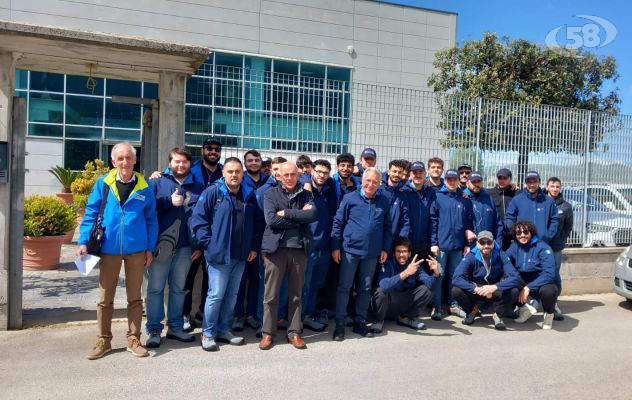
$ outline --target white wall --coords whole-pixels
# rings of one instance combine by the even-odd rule
[[[25,177],[25,195],[37,194],[46,195],[51,195],[61,191],[61,186],[54,176],[47,170],[57,165],[63,165],[63,156],[62,141],[58,140],[39,139],[27,138],[25,145],[26,154],[25,161],[26,176]]]

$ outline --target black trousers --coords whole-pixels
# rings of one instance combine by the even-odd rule
[[[186,316],[190,314],[192,310],[192,294],[196,276],[199,268],[202,266],[203,275],[199,309],[200,313],[204,314],[204,308],[206,299],[206,295],[208,291],[208,275],[204,256],[201,256],[192,262],[185,283],[185,287],[186,293],[183,308],[183,315]]]
[[[384,292],[380,287],[376,290],[373,297],[375,305],[376,317],[378,321],[383,321],[387,318],[396,318],[402,314],[409,318],[416,318],[426,306],[432,298],[432,291],[424,285],[420,285],[415,288],[403,292],[395,291]]]
[[[452,287],[452,296],[466,313],[471,313],[476,305],[480,307],[491,305],[496,313],[500,315],[504,315],[512,310],[514,305],[517,301],[519,294],[519,289],[515,288],[507,290],[496,290],[493,294],[491,299],[483,297],[455,286]]]
[[[427,259],[430,254],[430,245],[426,242],[421,242],[423,243],[412,244],[411,253],[411,259],[417,254],[417,259]],[[427,261],[423,261],[420,265],[424,270],[424,271],[430,275],[434,274],[430,269]]]
[[[531,291],[529,295],[540,301],[542,305],[544,312],[550,314],[555,312],[555,305],[557,301],[557,298],[560,292],[560,288],[556,284],[552,283],[541,286],[537,291]]]

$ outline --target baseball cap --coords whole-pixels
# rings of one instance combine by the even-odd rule
[[[411,171],[417,171],[426,170],[425,165],[424,163],[419,161],[414,161],[416,162],[413,162],[410,168]]]
[[[498,177],[512,178],[512,171],[506,168],[502,168],[500,169],[499,169],[496,175]]]
[[[446,171],[445,176],[446,180],[448,178],[459,178],[459,174],[457,170],[453,169],[450,169]]]
[[[459,172],[463,169],[469,169],[471,172],[472,168],[471,165],[467,164],[462,164],[457,168],[457,172],[458,170]]]
[[[530,179],[534,179],[541,180],[539,173],[536,171],[528,171],[525,176],[525,181],[526,181]]]
[[[493,241],[494,239],[493,235],[490,231],[486,231],[486,230],[478,233],[477,238],[477,240],[488,239]]]
[[[362,151],[361,156],[363,158],[371,158],[375,159],[376,157],[376,152],[374,149],[370,148],[366,148]]]
[[[270,164],[271,164],[272,159],[269,157],[263,157],[262,159],[262,163],[263,165]]]
[[[212,145],[216,145],[220,147],[222,146],[221,142],[218,140],[212,137],[209,137],[204,141],[203,146]]]
[[[474,171],[469,174],[468,179],[473,182],[476,181],[481,181],[483,180],[482,176],[479,171]]]

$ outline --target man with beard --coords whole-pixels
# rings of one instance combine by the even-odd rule
[[[495,187],[488,190],[489,195],[492,197],[500,218],[503,224],[502,250],[506,251],[511,244],[512,239],[509,233],[510,227],[505,224],[505,216],[507,208],[514,197],[520,192],[512,182],[512,172],[506,168],[500,168],[497,173],[497,183]]]
[[[382,176],[382,186],[377,190],[386,196],[389,200],[390,205],[391,233],[391,237],[403,237],[408,238],[410,226],[406,196],[403,190],[403,182],[401,178],[407,166],[405,160],[391,160],[388,169]]]
[[[459,174],[459,186],[461,190],[466,190],[468,186],[468,184],[467,186],[469,174],[472,173],[472,167],[468,164],[461,164],[457,169],[457,170]]]
[[[246,263],[240,285],[234,312],[235,320],[232,327],[234,331],[242,331],[245,323],[256,331],[259,327],[260,323],[257,318],[257,303],[259,287],[259,278],[261,260],[259,254],[255,259]],[[269,178],[261,172],[261,154],[256,150],[249,150],[244,155],[244,162],[246,170],[243,181],[253,192],[264,184]],[[246,305],[243,304],[246,300]]]
[[[349,153],[345,153],[337,156],[336,161],[336,165],[337,171],[333,178],[335,184],[337,197],[337,204],[339,205],[345,195],[354,191],[360,186],[360,180],[353,175],[354,166],[353,165],[355,160],[353,155]]]

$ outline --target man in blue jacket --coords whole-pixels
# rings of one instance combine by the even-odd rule
[[[520,279],[519,275],[511,261],[501,250],[500,244],[494,240],[493,234],[488,231],[482,231],[478,234],[476,247],[464,257],[454,273],[452,294],[467,315],[463,321],[465,325],[472,325],[479,311],[487,305],[493,305],[494,308],[492,314],[495,330],[506,330],[506,326],[500,316],[513,315],[512,309],[518,298]]]
[[[476,240],[476,236],[473,232],[472,207],[471,201],[463,196],[463,192],[459,187],[459,174],[455,169],[449,169],[445,175],[445,186],[437,192],[436,210],[439,221],[438,234],[438,243],[440,251],[439,260],[442,270],[442,274],[437,280],[437,285],[433,294],[433,310],[430,318],[437,321],[441,320],[442,316],[452,313],[464,318],[465,314],[451,297],[452,287],[452,278],[455,270],[462,259],[470,250],[469,242]]]
[[[408,237],[410,229],[410,222],[408,212],[407,197],[403,191],[404,183],[401,178],[403,173],[407,166],[405,160],[393,160],[389,162],[389,170],[382,175],[382,186],[377,190],[389,199],[390,204],[391,232],[391,237]]]
[[[362,152],[360,158],[360,162],[355,165],[353,169],[353,175],[359,178],[363,177],[364,171],[368,168],[375,167],[377,155],[375,150],[371,148],[365,148]]]
[[[412,254],[416,254],[420,259],[427,259],[431,252],[437,258],[439,254],[438,239],[438,222],[436,206],[436,194],[435,190],[425,184],[425,180],[426,172],[424,163],[418,161],[411,164],[411,178],[404,187],[404,192],[407,196],[408,211],[410,222],[410,230],[409,237],[412,247]],[[427,262],[421,265],[427,267]],[[430,272],[427,268],[426,272]]]
[[[553,252],[550,246],[538,238],[536,226],[529,220],[515,222],[511,228],[511,233],[515,241],[507,251],[507,255],[516,267],[524,285],[520,291],[518,303],[522,305],[519,309],[519,316],[514,320],[518,323],[523,323],[536,313],[540,302],[544,311],[543,329],[548,330],[552,328],[555,310],[555,306],[561,285],[560,275],[556,268]]]
[[[441,158],[433,157],[428,160],[428,175],[426,178],[426,184],[432,188],[437,192],[441,190],[444,186],[444,180],[442,177],[444,170],[444,162]]]
[[[100,358],[111,351],[113,303],[119,279],[121,264],[125,262],[125,279],[127,298],[128,338],[127,351],[138,357],[148,356],[147,350],[141,345],[142,307],[141,287],[145,268],[149,267],[152,262],[158,235],[158,222],[156,216],[154,191],[141,174],[134,172],[133,168],[136,161],[135,148],[128,143],[119,143],[113,147],[111,154],[112,162],[115,168],[97,180],[88,199],[78,241],[77,255],[83,258],[87,254],[90,232],[97,219],[103,198],[107,189],[107,199],[104,207],[102,225],[105,229],[100,251],[99,285],[100,299],[97,305],[97,316],[99,335],[96,344],[88,355],[88,359],[93,360]]]
[[[234,331],[242,331],[245,323],[256,331],[260,326],[260,319],[257,318],[259,283],[261,270],[261,259],[259,253],[256,259],[246,263],[237,298],[234,314],[235,319],[232,326]],[[244,155],[244,163],[246,171],[243,182],[254,191],[264,185],[269,177],[261,172],[262,161],[260,153],[256,150],[248,150]]]
[[[157,249],[152,267],[147,270],[147,319],[145,327],[149,337],[144,345],[149,348],[156,348],[160,346],[163,327],[162,321],[165,316],[164,303],[164,285],[169,284],[167,321],[168,329],[166,337],[184,342],[195,341],[195,337],[183,331],[183,305],[186,292],[185,284],[191,261],[203,255],[201,250],[192,250],[189,223],[192,208],[205,187],[201,183],[194,180],[190,172],[191,154],[185,147],[176,147],[169,152],[169,170],[159,178],[150,180],[156,195],[156,211],[158,215],[159,237]]]
[[[516,221],[530,221],[536,226],[538,238],[548,244],[556,235],[559,223],[559,217],[557,208],[554,202],[540,187],[540,175],[535,171],[529,171],[525,176],[525,182],[526,190],[524,190],[513,198],[506,211],[506,226],[511,227]]]
[[[503,223],[499,216],[493,199],[482,186],[482,176],[478,171],[470,172],[468,179],[467,188],[464,192],[472,202],[473,208],[473,219],[474,233],[477,234],[483,231],[487,231],[492,232],[495,241],[502,244],[503,227]]]
[[[336,298],[336,327],[332,338],[337,341],[344,341],[345,331],[345,321],[350,290],[356,275],[356,270],[359,270],[359,281],[357,285],[358,294],[355,309],[355,319],[352,330],[364,337],[373,336],[366,324],[367,313],[371,298],[371,286],[377,262],[384,263],[387,258],[392,239],[391,233],[390,206],[389,200],[385,195],[378,193],[381,178],[381,174],[376,168],[367,168],[362,178],[362,188],[345,196],[335,216],[332,229],[332,257],[335,263],[340,263],[339,281]]]
[[[335,185],[337,198],[337,205],[339,206],[344,196],[358,189],[361,185],[360,181],[357,177],[353,175],[353,170],[355,158],[349,153],[345,153],[337,156],[336,161],[336,174],[334,174],[333,179]]]
[[[244,338],[235,336],[231,331],[232,316],[242,275],[246,262],[255,259],[258,249],[260,234],[257,230],[257,207],[254,193],[247,185],[243,184],[243,169],[241,161],[236,157],[226,158],[222,179],[210,186],[201,194],[191,216],[191,229],[198,246],[204,249],[207,270],[209,278],[209,287],[205,302],[202,338],[202,348],[207,351],[215,351],[219,349],[217,341],[238,345],[244,344]]]
[[[430,266],[431,274],[426,273],[419,265],[425,260],[416,254],[412,255],[410,241],[406,238],[398,237],[393,240],[393,255],[380,267],[377,280],[378,286],[374,294],[374,299],[376,310],[376,320],[371,326],[371,331],[375,333],[382,333],[384,321],[387,317],[396,319],[398,324],[417,330],[425,329],[425,325],[418,317],[422,311],[431,300],[435,277],[439,275],[439,267],[437,261],[429,255],[427,260]]]

